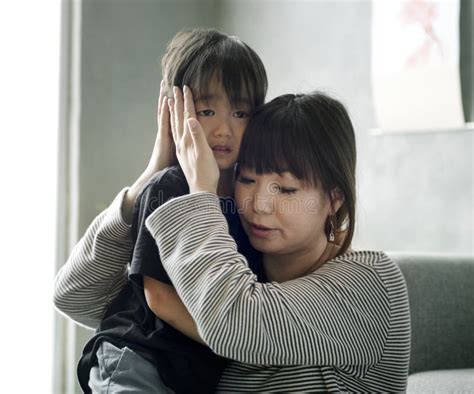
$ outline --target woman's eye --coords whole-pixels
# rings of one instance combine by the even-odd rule
[[[199,116],[202,116],[207,117],[212,116],[216,113],[212,110],[210,109],[206,109],[197,112],[195,113]]]
[[[245,184],[249,184],[254,182],[253,180],[245,177],[239,176],[237,180],[241,183]]]
[[[279,182],[273,182],[269,185],[269,189],[272,193],[276,194],[277,193],[287,194],[288,195],[296,193],[298,189],[294,188],[284,187],[279,184],[277,183]]]
[[[245,118],[249,117],[249,113],[245,111],[237,111],[234,113],[234,117],[239,118]]]
[[[284,188],[281,187],[279,188],[281,193],[286,194],[293,194],[297,192],[297,189],[294,189]]]

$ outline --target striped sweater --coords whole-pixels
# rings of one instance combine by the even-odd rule
[[[310,275],[283,283],[258,283],[243,256],[237,253],[235,242],[228,234],[226,221],[221,211],[218,198],[211,193],[198,193],[174,199],[157,209],[147,220],[146,225],[156,240],[161,253],[162,261],[180,296],[195,320],[201,336],[215,353],[232,360],[223,375],[217,390],[222,392],[329,391],[370,392],[400,392],[406,389],[410,348],[410,318],[406,286],[400,270],[383,252],[361,251],[348,253],[329,261]],[[96,218],[58,276],[55,301],[59,309],[83,324],[95,325],[121,282],[130,250],[128,229],[119,216],[123,190],[107,210]]]
[[[99,325],[110,303],[120,292],[125,285],[128,277],[128,265],[133,245],[131,226],[124,221],[121,215],[121,208],[125,194],[128,188],[124,188],[118,194],[109,207],[98,215],[90,225],[83,236],[73,249],[67,261],[55,276],[54,304],[58,310],[81,325],[95,330]]]
[[[222,377],[218,389],[224,391],[377,391],[405,391],[407,381],[410,347],[410,319],[406,284],[399,269],[383,252],[351,252],[331,260],[310,275],[282,283],[259,283],[242,255],[238,253],[234,240],[229,236],[226,221],[221,211],[217,196],[211,193],[197,193],[170,200],[147,217],[146,226],[156,240],[163,263],[179,295],[196,322],[200,335],[214,352],[233,361]]]

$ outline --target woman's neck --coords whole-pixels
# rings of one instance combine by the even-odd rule
[[[218,185],[217,192],[217,196],[222,197],[226,197],[233,196],[234,192],[233,173],[233,168],[226,170],[221,170]]]
[[[320,243],[310,250],[282,255],[277,255],[265,254],[263,257],[263,264],[266,276],[269,281],[275,281],[279,283],[302,277],[316,270],[327,261],[335,257],[340,247],[323,239]]]

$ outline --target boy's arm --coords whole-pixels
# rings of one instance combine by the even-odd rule
[[[127,280],[127,265],[133,245],[130,228],[134,205],[137,197],[155,173],[171,165],[176,161],[174,144],[170,134],[169,113],[166,96],[164,90],[164,84],[162,80],[157,109],[157,132],[152,154],[145,170],[129,189],[123,189],[115,199],[111,206],[96,217],[82,238],[74,248],[65,264],[58,273],[55,280],[54,303],[57,309],[78,322],[91,328],[97,327],[101,320],[111,300],[121,291]]]
[[[143,286],[143,276],[146,275],[164,283],[172,284],[168,276],[161,263],[158,249],[155,241],[145,226],[145,220],[154,210],[170,199],[182,195],[187,194],[189,191],[184,175],[178,166],[172,166],[155,174],[150,180],[139,197],[138,197],[132,222],[132,234],[135,242],[129,270],[130,279],[140,286]]]
[[[161,319],[166,322],[185,335],[194,340],[202,344],[207,346],[200,336],[196,324],[181,300],[173,286],[166,284],[148,276],[144,276],[144,290],[147,303],[151,310]]]
[[[184,175],[179,168],[175,167],[163,173],[156,174],[140,196],[138,201],[136,215],[133,219],[133,223],[136,233],[136,239],[130,269],[130,279],[140,286],[143,285],[145,297],[148,305],[155,315],[172,326],[183,334],[200,343],[205,344],[199,336],[195,323],[171,284],[168,276],[161,263],[159,252],[154,239],[145,226],[145,220],[154,210],[171,198],[185,194],[189,191]]]

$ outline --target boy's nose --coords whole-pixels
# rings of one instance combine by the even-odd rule
[[[232,134],[232,130],[228,122],[221,122],[215,130],[215,132],[214,133],[216,137],[230,137]]]

